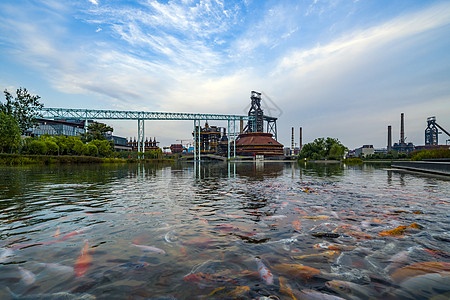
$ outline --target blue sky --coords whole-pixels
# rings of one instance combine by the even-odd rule
[[[435,115],[440,125],[450,131],[450,1],[376,0],[371,1],[327,0],[221,1],[217,0],[135,1],[113,0],[2,0],[0,6],[0,88],[11,90],[24,86],[33,93],[40,95],[45,106],[50,107],[242,114],[246,114],[251,90],[262,91],[267,96],[262,105],[275,116],[279,115],[278,128],[279,141],[290,146],[291,126],[295,127],[295,138],[298,143],[298,127],[303,127],[304,144],[322,136],[336,137],[351,149],[369,143],[380,148],[386,146],[388,124],[393,126],[393,142],[399,139],[400,113],[405,112],[407,141],[423,145],[427,117]],[[191,136],[192,122],[146,121],[146,136],[156,136],[165,146]],[[136,137],[137,122],[129,121],[106,122],[114,126],[117,136]]]

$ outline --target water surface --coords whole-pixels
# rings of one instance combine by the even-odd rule
[[[394,171],[383,165],[353,166],[262,162],[229,164],[224,163],[200,164],[151,165],[0,167],[0,287],[0,297],[51,294],[62,292],[93,295],[98,299],[196,299],[204,296],[208,299],[256,299],[266,297],[289,299],[305,290],[314,290],[325,294],[355,299],[367,297],[401,299],[421,299],[449,295],[450,236],[449,232],[450,182],[443,178]],[[364,291],[358,294],[355,290],[337,291],[333,280],[341,280],[352,287]],[[266,269],[274,280],[261,276]]]

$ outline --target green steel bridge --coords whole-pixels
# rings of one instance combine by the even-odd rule
[[[39,110],[42,118],[53,119],[69,119],[84,120],[86,129],[88,120],[138,120],[138,152],[144,151],[144,120],[190,120],[194,121],[194,139],[200,146],[200,121],[217,120],[227,121],[229,141],[228,144],[228,158],[231,158],[231,149],[234,157],[236,152],[235,150],[236,136],[236,121],[245,121],[252,120],[253,116],[237,115],[211,114],[195,113],[180,113],[158,112],[134,111],[104,110],[82,109],[52,108],[43,108]],[[267,123],[267,131],[273,133],[277,139],[276,124],[277,118],[263,116]],[[194,160],[200,159],[200,149],[197,149],[197,143],[194,143]],[[230,148],[232,143],[233,149]]]

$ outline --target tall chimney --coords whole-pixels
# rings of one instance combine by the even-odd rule
[[[405,143],[404,134],[404,113],[401,113],[401,125],[400,140],[400,144],[404,144]]]
[[[302,149],[302,127],[300,127],[299,134],[300,138],[299,143],[299,151],[303,150]]]
[[[387,152],[390,152],[392,149],[392,136],[391,125],[389,125],[388,128],[388,137]]]
[[[294,155],[294,127],[292,127],[291,143],[291,155]]]

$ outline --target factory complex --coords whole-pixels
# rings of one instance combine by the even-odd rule
[[[187,159],[194,159],[198,158],[207,159],[215,157],[238,157],[242,159],[291,159],[296,157],[302,149],[302,127],[300,127],[298,148],[294,142],[294,126],[292,131],[291,147],[284,147],[277,139],[277,118],[265,115],[261,105],[262,98],[260,92],[252,91],[250,98],[251,102],[246,125],[242,116],[239,120],[239,132],[228,132],[226,127],[220,127],[205,121],[203,125],[196,121],[192,133],[193,138],[189,140],[177,140],[181,143],[174,143],[167,147],[160,147],[156,137],[144,138],[143,134],[139,139],[115,136],[109,131],[104,137],[112,142],[115,151],[131,151],[146,152],[160,150],[166,153],[178,154]],[[450,134],[437,122],[435,116],[427,118],[427,126],[425,130],[425,145],[417,146],[410,142],[407,143],[405,138],[404,113],[401,113],[400,136],[398,143],[392,144],[392,125],[387,126],[387,148],[377,149],[370,145],[364,145],[348,152],[347,157],[364,157],[378,153],[388,153],[392,151],[403,153],[409,153],[413,151],[425,149],[450,148],[450,139],[446,139],[445,144],[439,145],[439,135],[445,133],[450,138]],[[80,136],[85,132],[88,124],[97,122],[93,120],[68,119],[58,118],[53,119],[37,119],[37,126],[30,129],[27,135],[33,136],[50,135]]]

